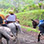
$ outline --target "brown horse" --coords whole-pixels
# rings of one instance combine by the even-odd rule
[[[39,23],[39,20],[38,19],[32,20],[34,19],[31,19],[33,27],[34,28],[36,28]]]

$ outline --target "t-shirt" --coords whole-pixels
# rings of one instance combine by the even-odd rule
[[[7,17],[7,21],[16,21],[16,15],[10,15]]]

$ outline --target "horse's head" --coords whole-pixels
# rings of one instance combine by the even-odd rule
[[[39,20],[35,19],[36,20],[31,19],[33,27],[34,28],[36,28],[39,23]]]

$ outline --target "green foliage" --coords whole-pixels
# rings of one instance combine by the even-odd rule
[[[40,19],[38,20],[44,19],[44,10],[34,10],[30,11],[24,12],[17,14],[17,18],[20,20],[20,24],[23,25],[31,26],[32,28],[32,23],[31,19]]]
[[[21,26],[23,28],[27,30],[25,31],[33,31],[39,33],[39,31],[35,29],[33,29],[29,27]]]
[[[39,6],[43,5],[41,4],[43,3],[38,3]]]
[[[5,13],[8,14],[9,10],[12,10],[9,8],[7,9],[6,9]]]
[[[30,10],[41,9],[40,7],[42,4],[43,3],[38,3],[38,4],[37,6],[34,2],[36,1],[34,0],[3,0],[1,1],[0,2],[0,8],[6,9],[10,8],[14,8],[14,12],[18,13],[19,11],[19,13],[22,12],[29,11]],[[43,6],[44,6],[44,5],[43,4]]]

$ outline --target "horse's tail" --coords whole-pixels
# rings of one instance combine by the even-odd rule
[[[18,28],[15,24],[16,28],[16,37],[18,34]]]

